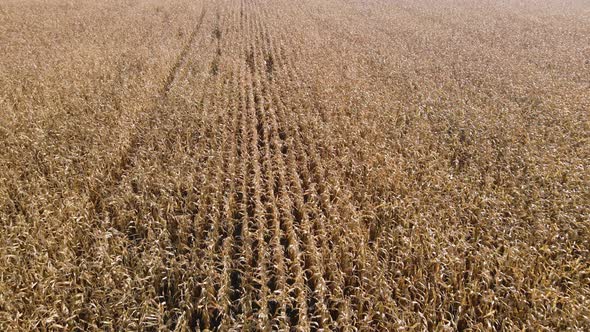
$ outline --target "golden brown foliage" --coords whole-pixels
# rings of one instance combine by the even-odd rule
[[[124,1],[6,0],[0,4],[0,330],[338,330],[589,330],[590,322],[590,7],[583,1],[536,1],[272,0],[128,0]]]

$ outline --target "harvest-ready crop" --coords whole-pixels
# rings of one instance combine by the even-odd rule
[[[4,0],[0,2],[0,331],[62,330],[151,331],[163,330],[362,331],[440,330],[590,330],[590,6],[583,0],[562,1],[372,0],[104,0]]]

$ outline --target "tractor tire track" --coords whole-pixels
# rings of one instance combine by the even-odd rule
[[[116,188],[120,186],[126,174],[133,168],[141,148],[145,141],[145,136],[154,129],[161,120],[161,117],[166,115],[160,112],[161,105],[166,102],[171,87],[178,75],[180,68],[185,64],[189,52],[196,42],[196,38],[201,28],[207,10],[206,3],[203,3],[200,15],[196,23],[184,48],[180,51],[179,56],[172,66],[168,75],[158,94],[150,103],[146,110],[141,115],[145,116],[139,119],[139,124],[133,128],[133,133],[128,146],[121,153],[121,157],[117,165],[111,165],[102,179],[96,181],[89,190],[90,199],[93,204],[93,213],[101,219],[105,218],[105,213],[109,215],[113,215],[114,211],[109,208],[109,200]]]

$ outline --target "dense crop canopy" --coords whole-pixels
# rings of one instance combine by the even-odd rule
[[[590,8],[585,0],[562,1],[370,0],[150,0],[126,1],[5,0],[0,2],[0,331],[59,330],[200,330],[387,331],[410,330],[590,330]]]

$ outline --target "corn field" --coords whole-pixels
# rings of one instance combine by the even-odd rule
[[[0,331],[590,331],[590,5],[584,0],[479,1],[475,0],[102,0],[4,0],[0,2]]]

